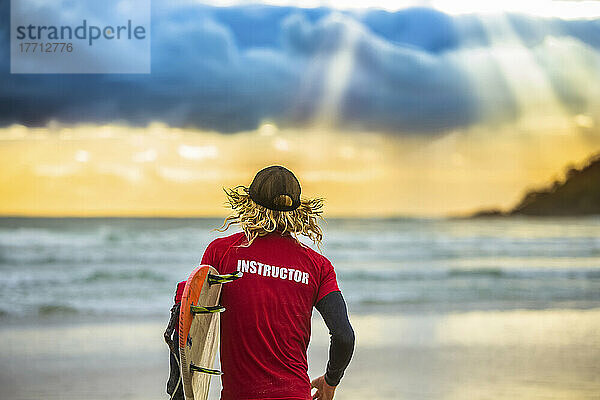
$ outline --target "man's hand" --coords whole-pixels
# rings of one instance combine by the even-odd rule
[[[317,390],[312,397],[312,399],[321,400],[329,400],[333,399],[336,388],[336,386],[331,386],[326,383],[324,375],[314,379],[311,383],[312,388],[316,388]]]

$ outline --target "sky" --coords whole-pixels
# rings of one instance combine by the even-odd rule
[[[102,74],[24,75],[9,74],[9,56],[0,59],[0,214],[39,215],[119,215],[220,216],[225,212],[222,188],[250,182],[257,170],[272,164],[283,164],[298,174],[305,195],[326,197],[326,214],[336,216],[450,215],[491,207],[507,208],[516,203],[526,190],[561,178],[567,164],[579,165],[600,149],[600,7],[598,2],[546,1],[489,3],[485,2],[382,2],[375,9],[370,2],[295,3],[274,0],[268,4],[222,1],[210,4],[191,1],[154,1],[152,10],[151,75]],[[8,1],[0,1],[0,51],[8,56]]]

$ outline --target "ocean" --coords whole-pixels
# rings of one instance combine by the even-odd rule
[[[325,224],[322,251],[333,263],[350,310],[355,313],[431,313],[452,311],[483,310],[589,308],[600,307],[600,218],[435,219],[328,219]],[[147,317],[165,315],[170,307],[176,283],[185,279],[200,261],[205,248],[211,240],[225,234],[214,230],[223,221],[216,219],[73,218],[1,218],[0,226],[0,319],[11,319],[38,317],[49,318],[97,316]]]
[[[336,400],[371,400],[598,399],[600,368],[600,218],[522,218],[442,219],[328,219],[324,227],[323,253],[334,263],[357,339],[354,357],[336,393]],[[209,241],[224,234],[213,229],[221,225],[221,219],[68,218],[1,218],[0,223],[0,398],[19,400],[43,399],[165,399],[169,354],[162,337],[177,282],[184,280],[199,262]],[[315,311],[308,355],[310,378],[323,374],[327,362],[329,334],[320,316]],[[220,380],[213,377],[209,399],[219,399]]]

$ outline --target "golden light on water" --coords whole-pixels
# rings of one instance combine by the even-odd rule
[[[339,393],[350,399],[368,398],[368,389],[361,393],[361,379],[366,375],[372,380],[392,376],[400,393],[380,398],[410,398],[413,393],[446,400],[497,398],[542,399],[590,399],[595,397],[597,388],[580,380],[580,376],[596,376],[600,370],[597,360],[600,343],[600,313],[598,309],[584,310],[518,310],[435,313],[351,315],[351,321],[356,333],[357,345],[352,368],[347,373],[345,379],[359,382],[354,390]],[[327,348],[329,338],[327,329],[316,317],[313,322],[314,330],[312,345],[316,348],[314,355]],[[380,370],[389,367],[389,372]]]
[[[365,348],[383,348],[399,346],[462,346],[466,347],[477,346],[490,349],[497,347],[526,346],[559,347],[575,343],[585,343],[597,349],[600,344],[600,337],[597,333],[600,328],[600,312],[597,308],[590,310],[547,310],[541,313],[536,310],[482,311],[424,315],[394,315],[383,318],[379,315],[356,315],[351,318],[360,347]],[[328,339],[327,334],[316,337],[325,343]],[[327,329],[319,324],[318,329]]]

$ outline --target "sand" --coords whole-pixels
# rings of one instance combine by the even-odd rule
[[[355,314],[350,316],[358,337],[355,355],[335,399],[513,399],[597,399],[600,386],[600,309],[586,310],[537,310],[495,311],[417,315],[413,314],[383,315]],[[94,320],[3,321],[0,331],[0,399],[167,399],[164,389],[168,372],[168,350],[162,339],[165,320],[103,320],[98,318]],[[327,355],[328,335],[320,317],[316,314],[313,325],[313,338],[309,350],[310,376],[323,373]],[[219,381],[217,377],[213,382],[209,399],[219,399]]]

